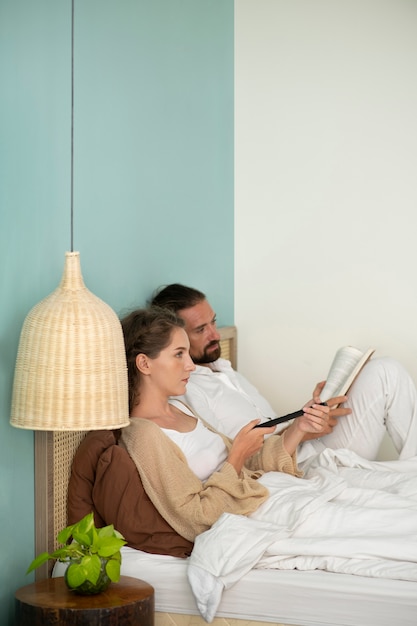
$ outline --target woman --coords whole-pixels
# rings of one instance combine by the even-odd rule
[[[323,432],[328,418],[329,407],[320,405],[305,408],[305,413],[293,422],[283,434],[264,438],[273,433],[274,427],[253,428],[260,420],[253,420],[243,428],[232,441],[214,430],[180,401],[172,397],[184,394],[189,377],[194,365],[189,354],[189,342],[182,320],[166,309],[151,308],[136,310],[122,320],[128,367],[131,424],[122,432],[122,442],[135,462],[147,493],[160,513],[177,532],[192,542],[198,534],[210,528],[223,512],[249,515],[268,499],[268,489],[257,480],[264,472],[279,471],[299,478],[302,474],[296,466],[296,449],[306,432]]]

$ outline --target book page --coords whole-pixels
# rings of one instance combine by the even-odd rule
[[[324,402],[331,398],[346,394],[359,372],[374,352],[374,349],[369,349],[365,352],[352,346],[347,346],[341,348],[337,351],[329,371],[326,383],[320,396],[322,401]]]

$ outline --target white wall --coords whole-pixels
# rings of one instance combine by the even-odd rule
[[[403,361],[417,381],[417,78],[417,2],[411,0],[235,0],[235,318],[239,331],[239,367],[271,400],[278,411],[294,410],[309,398],[315,382],[326,377],[328,365],[339,345],[376,346],[377,355],[389,354]]]

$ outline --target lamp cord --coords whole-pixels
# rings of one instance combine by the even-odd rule
[[[72,0],[71,25],[71,168],[70,183],[71,187],[70,194],[70,226],[71,252],[74,251],[73,241],[74,221],[73,200],[74,174],[74,0]]]

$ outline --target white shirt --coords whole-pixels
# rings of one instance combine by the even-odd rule
[[[417,390],[407,371],[396,360],[385,358],[370,359],[355,382],[349,393],[349,398],[346,404],[353,412],[342,418],[333,432],[320,438],[306,441],[298,446],[297,459],[301,469],[306,469],[305,463],[327,447],[334,449],[347,448],[368,459],[372,460],[376,458],[380,444],[387,430],[395,443],[396,450],[401,451],[400,458],[406,459],[417,455]],[[252,419],[259,418],[275,417],[275,413],[266,399],[262,397],[256,388],[237,372],[233,370],[229,361],[223,359],[219,359],[208,366],[197,366],[191,376],[183,400],[192,407],[195,412],[221,432],[233,438],[240,429]],[[289,424],[285,423],[277,427],[278,432]]]
[[[252,384],[232,368],[230,361],[221,358],[206,366],[197,365],[195,370],[191,374],[186,393],[182,398],[199,415],[219,431],[233,438],[241,428],[253,419],[259,418],[263,421],[276,416],[276,414],[269,403]]]
[[[187,387],[186,394],[177,399],[182,400],[192,408],[194,412],[219,431],[233,439],[241,428],[253,419],[258,418],[264,421],[277,416],[270,404],[248,380],[232,368],[230,361],[221,358],[206,366],[197,365],[195,370],[191,374]],[[297,459],[299,466],[303,468],[304,463],[323,450],[326,446],[318,439],[299,444],[297,451]],[[287,427],[289,423],[282,423],[277,426],[274,432],[278,432]]]

